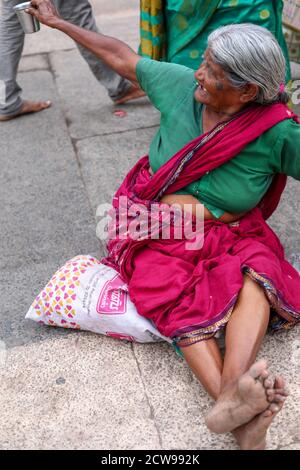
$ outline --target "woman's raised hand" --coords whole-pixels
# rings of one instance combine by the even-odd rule
[[[55,28],[60,17],[56,9],[53,4],[50,0],[31,0],[31,7],[25,10],[39,20],[42,23],[50,27]]]

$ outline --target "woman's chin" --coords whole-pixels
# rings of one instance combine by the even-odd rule
[[[209,104],[209,100],[206,94],[202,92],[197,89],[194,94],[194,97],[197,102],[201,103],[206,105]]]
[[[203,91],[198,88],[197,88],[194,94],[194,96],[195,100],[199,103],[205,104],[209,104],[209,100],[208,93],[207,93]]]

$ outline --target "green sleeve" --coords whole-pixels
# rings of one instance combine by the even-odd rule
[[[296,180],[300,180],[300,125],[293,121],[289,120],[286,127],[285,131],[279,140],[281,143],[281,172],[296,179]]]
[[[214,217],[214,218],[219,219],[225,212],[224,210],[217,207],[207,202],[206,202],[204,198],[199,199],[198,195],[196,194],[191,190],[189,191],[183,189],[175,192],[174,193],[174,194],[183,195],[189,194],[193,195],[196,199],[198,199],[200,203],[204,205],[211,213]],[[189,188],[192,186],[190,185],[185,188]]]
[[[136,72],[139,83],[141,87],[146,93],[152,103],[162,114],[167,113],[182,100],[195,84],[194,71],[184,66],[176,64],[163,62],[143,58],[138,61]]]
[[[204,202],[204,206],[209,210],[214,217],[214,218],[219,219],[225,212],[225,211],[212,205],[208,203]]]

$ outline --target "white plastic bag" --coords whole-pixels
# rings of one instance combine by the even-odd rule
[[[56,272],[45,287],[36,298],[29,309],[25,318],[33,320],[43,324],[91,331],[124,340],[142,342],[152,342],[164,340],[171,342],[171,340],[161,335],[154,326],[151,321],[139,315],[129,297],[127,286],[115,270],[100,263],[100,261],[88,255],[82,255],[72,259]]]

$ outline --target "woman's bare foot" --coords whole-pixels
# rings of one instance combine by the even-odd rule
[[[210,430],[216,433],[226,433],[250,421],[256,416],[266,410],[270,404],[267,398],[264,382],[268,378],[267,364],[265,360],[261,360],[252,365],[248,372],[247,372],[240,377],[234,385],[222,392],[215,405],[205,419],[207,425]]]
[[[134,83],[131,88],[127,91],[125,95],[124,95],[119,99],[114,101],[115,104],[119,105],[129,101],[135,99],[145,96],[146,94],[138,85],[134,85]]]
[[[264,382],[264,386],[266,391],[268,401],[271,403],[279,403],[282,401],[282,397],[287,397],[288,393],[285,387],[284,379],[280,376],[276,376],[274,383],[270,388],[270,383],[273,383],[268,379],[267,378]]]
[[[284,379],[280,376],[275,379],[273,391],[273,398],[274,400],[264,412],[255,417],[249,422],[232,431],[232,433],[236,439],[241,450],[264,450],[266,447],[266,440],[267,432],[275,417],[281,410],[288,395],[288,393],[284,387]],[[269,379],[265,379],[264,384],[268,386],[266,392],[269,392]]]
[[[23,100],[22,106],[19,112],[13,115],[0,115],[0,121],[8,121],[16,118],[25,114],[34,113],[39,112],[50,107],[51,105],[51,101],[40,102],[24,101]]]
[[[284,404],[284,399],[281,403],[271,404],[268,409],[263,412],[254,418],[248,423],[231,432],[234,435],[241,450],[265,450],[266,446],[266,442],[267,432],[275,417],[281,410]]]

